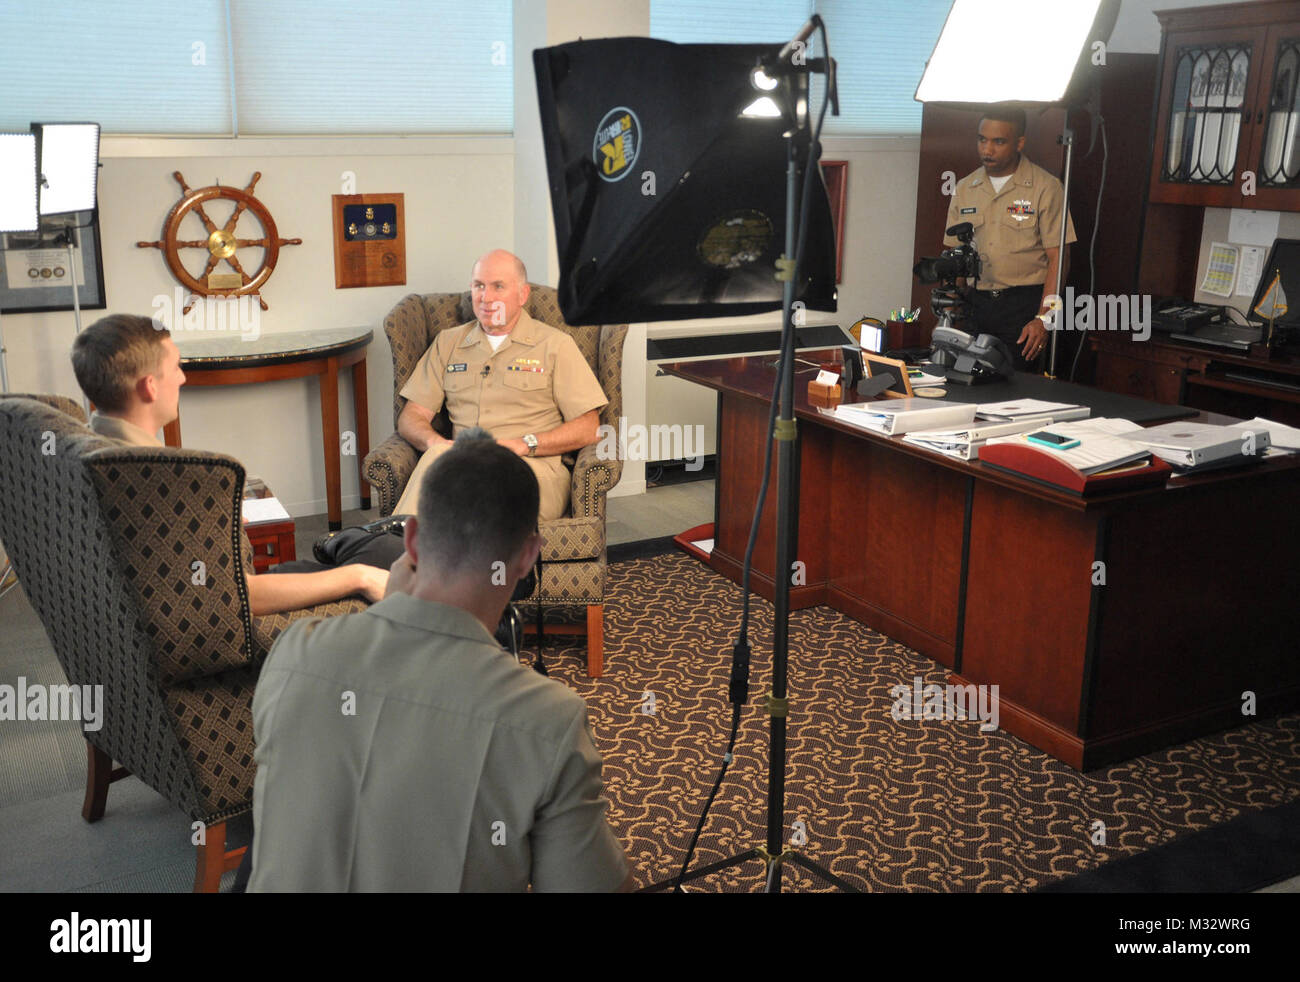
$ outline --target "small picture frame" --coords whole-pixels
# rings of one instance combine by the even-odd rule
[[[39,231],[0,233],[0,314],[72,310],[74,306],[72,282],[75,273],[79,284],[77,300],[81,309],[106,309],[102,260],[97,213],[93,210],[66,215],[46,216],[41,219]],[[69,268],[67,241],[73,242],[72,261],[76,268]]]
[[[862,354],[868,377],[887,375],[894,379],[889,388],[883,394],[893,398],[903,398],[912,397],[914,393],[910,382],[907,365],[901,360],[887,358],[864,350]]]

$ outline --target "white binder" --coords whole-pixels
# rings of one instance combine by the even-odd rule
[[[1050,424],[1051,416],[1038,416],[1007,423],[982,423],[976,426],[943,428],[911,431],[903,437],[904,441],[929,450],[967,461],[977,459],[980,447],[992,438],[1030,432]]]
[[[975,419],[976,405],[971,403],[960,403],[916,397],[839,405],[835,411],[836,417],[842,421],[888,435],[898,435],[912,430],[969,424]]]
[[[1245,458],[1262,454],[1270,445],[1270,433],[1267,426],[1252,424],[1228,426],[1189,422],[1173,422],[1145,429],[1125,436],[1128,440],[1150,449],[1153,453],[1177,467],[1188,468],[1206,465],[1238,456]]]

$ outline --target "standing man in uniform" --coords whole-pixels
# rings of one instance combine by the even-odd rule
[[[949,207],[946,228],[965,221],[974,225],[974,245],[983,260],[979,281],[969,293],[975,333],[987,333],[1002,339],[1016,353],[1016,369],[1030,371],[1045,347],[1051,306],[1047,301],[1055,292],[1058,265],[1062,262],[1059,246],[1064,193],[1061,181],[1022,155],[1025,139],[1025,115],[1022,109],[988,111],[980,121],[977,146],[982,166],[959,182]],[[1073,226],[1067,213],[1066,244],[1077,241]],[[946,236],[943,243],[949,248],[958,245],[958,239]]]
[[[399,393],[408,400],[398,419],[398,432],[422,455],[393,513],[416,514],[422,477],[430,464],[452,444],[432,428],[432,420],[445,402],[455,435],[468,427],[482,427],[494,435],[498,443],[524,458],[536,477],[541,491],[540,520],[561,518],[568,502],[571,477],[560,456],[597,442],[599,411],[609,401],[570,335],[532,319],[523,308],[530,292],[525,265],[510,252],[495,250],[478,259],[472,270],[471,291],[476,320],[439,333]]]

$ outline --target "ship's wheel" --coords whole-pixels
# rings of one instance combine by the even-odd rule
[[[178,170],[172,174],[182,188],[182,197],[165,218],[162,241],[137,241],[137,247],[162,249],[173,276],[193,294],[204,296],[223,296],[256,295],[263,311],[269,307],[260,294],[261,288],[273,272],[281,246],[302,244],[301,238],[280,239],[275,222],[267,209],[252,193],[262,173],[256,171],[244,189],[216,185],[193,190]],[[218,226],[206,213],[204,205],[217,199],[228,199],[235,202],[233,212],[223,226]],[[196,277],[191,275],[181,257],[181,249],[204,249],[208,254],[205,269]],[[209,235],[204,239],[185,240],[180,238],[181,225],[192,211],[201,222]],[[264,250],[260,265],[252,275],[248,274],[236,255],[237,250],[246,247],[260,247]],[[241,238],[236,235],[236,225],[245,212],[251,213],[261,225],[261,238]],[[217,266],[224,260],[235,273],[216,273]],[[193,296],[188,296],[184,311],[188,313],[194,302]]]

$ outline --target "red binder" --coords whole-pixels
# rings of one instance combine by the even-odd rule
[[[1148,461],[1121,466],[1111,471],[1090,475],[1086,475],[1055,455],[1025,443],[1009,442],[985,445],[980,448],[978,460],[982,464],[1083,496],[1099,493],[1106,493],[1144,485],[1162,485],[1173,473],[1173,467],[1153,454]]]

